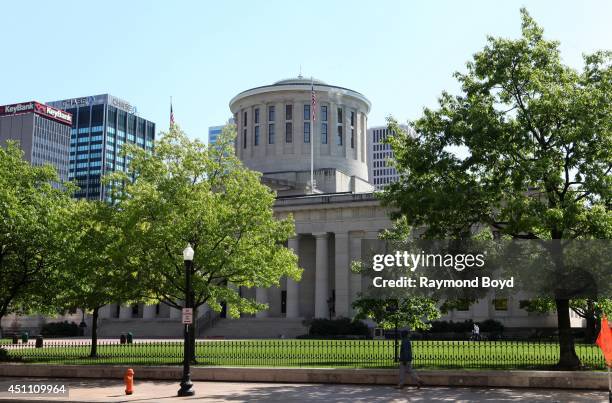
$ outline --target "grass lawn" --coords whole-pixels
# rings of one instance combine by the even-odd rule
[[[208,340],[197,342],[196,353],[198,365],[235,366],[343,367],[386,368],[394,367],[394,342],[389,340]],[[420,368],[486,368],[497,369],[548,368],[558,361],[558,344],[546,342],[482,341],[418,341],[413,341],[414,366]],[[37,349],[32,347],[9,348],[9,355],[27,362],[62,364],[106,364],[177,365],[181,363],[183,353],[182,342],[153,342],[149,343],[122,345],[98,345],[98,358],[88,358],[90,346],[68,343],[64,346],[51,346]],[[577,345],[577,352],[585,366],[592,369],[604,369],[603,356],[596,345]]]

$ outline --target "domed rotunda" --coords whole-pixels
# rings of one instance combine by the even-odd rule
[[[280,196],[286,196],[312,193],[371,192],[373,188],[368,181],[366,138],[367,126],[367,116],[372,104],[363,94],[347,88],[328,84],[319,80],[299,76],[295,78],[278,81],[273,84],[252,88],[237,94],[229,104],[237,125],[236,153],[246,166],[263,173],[263,181],[276,190]],[[314,149],[314,168],[315,190],[310,190],[311,150]],[[315,102],[313,106],[313,91]]]

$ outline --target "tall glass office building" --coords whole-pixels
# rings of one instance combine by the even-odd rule
[[[69,179],[73,180],[81,188],[75,194],[75,198],[86,198],[92,200],[109,200],[110,194],[109,189],[101,183],[101,178],[107,173],[117,171],[126,171],[128,163],[119,153],[124,143],[132,143],[148,150],[152,149],[155,136],[155,123],[142,118],[137,115],[136,108],[128,102],[108,94],[99,95],[48,102],[50,106],[64,110],[72,114],[73,118],[70,139],[70,158]]]
[[[225,126],[210,126],[208,130],[208,143],[209,145],[213,145],[216,143],[217,139],[221,134],[224,127]]]

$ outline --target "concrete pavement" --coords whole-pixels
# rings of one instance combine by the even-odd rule
[[[119,380],[93,379],[78,379],[6,378],[0,379],[1,388],[0,402],[119,402],[183,402],[187,401],[210,402],[281,402],[285,403],[316,402],[330,403],[335,402],[369,403],[406,402],[505,402],[515,401],[538,402],[608,402],[607,391],[583,391],[544,389],[472,388],[426,387],[418,390],[412,386],[398,391],[389,386],[302,384],[248,383],[228,382],[194,382],[196,396],[181,398],[175,397],[179,387],[178,382],[158,381],[135,382],[135,393],[130,396],[125,396],[123,383]],[[43,384],[65,384],[70,390],[68,397],[59,397],[26,395],[9,397],[6,391],[9,384],[23,382],[33,382]]]

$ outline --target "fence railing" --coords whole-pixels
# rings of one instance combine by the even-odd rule
[[[396,366],[394,340],[311,340],[274,339],[270,340],[199,340],[195,343],[197,365],[226,366],[324,367],[388,368]],[[547,341],[446,341],[416,340],[412,342],[413,365],[418,368],[518,369],[549,368],[557,363],[559,356],[559,343]],[[106,340],[98,343],[97,357],[90,357],[91,346],[88,339],[60,340],[46,339],[42,348],[36,348],[34,339],[24,343],[3,345],[9,360],[28,362],[66,364],[105,364],[180,365],[183,355],[182,340],[170,341],[135,341],[132,345]],[[589,344],[576,344],[576,352],[587,369],[605,369],[604,356],[597,346]]]

